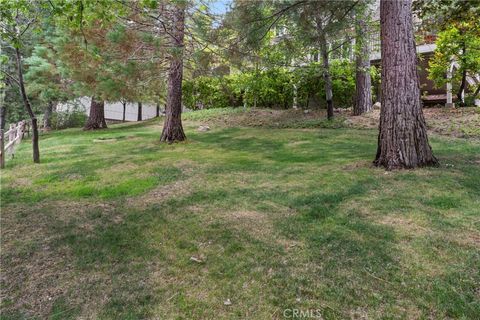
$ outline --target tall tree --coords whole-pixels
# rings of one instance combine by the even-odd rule
[[[40,19],[40,12],[39,7],[27,1],[13,1],[11,2],[2,2],[0,9],[0,17],[2,22],[0,26],[0,32],[1,40],[6,42],[13,48],[16,66],[16,77],[8,73],[4,73],[12,81],[17,84],[25,108],[30,118],[32,129],[32,141],[33,159],[34,163],[40,163],[40,154],[39,145],[38,126],[37,119],[27,94],[24,78],[23,63],[23,57],[21,50],[24,44],[24,40],[28,33]]]
[[[380,9],[382,72],[382,90],[380,122],[377,153],[374,163],[378,166],[383,166],[388,170],[406,168],[412,168],[437,164],[437,160],[434,156],[428,141],[426,123],[423,115],[417,66],[416,48],[414,39],[411,0],[394,1],[390,0],[381,0]]]
[[[104,100],[96,96],[92,96],[90,105],[89,116],[84,126],[84,130],[90,130],[103,129],[107,128],[106,120],[104,113]]]
[[[53,44],[54,40],[53,36],[41,40],[46,45],[36,45],[33,49],[31,56],[25,59],[25,64],[29,67],[25,75],[27,94],[31,97],[36,98],[44,107],[44,112],[43,125],[45,130],[51,129],[51,118],[55,107],[57,103],[66,101],[72,98],[73,94],[70,89],[70,81],[62,77],[61,66],[58,65],[58,57]]]
[[[368,3],[362,6],[358,5],[355,11],[355,21],[356,57],[355,61],[356,69],[356,73],[355,82],[356,86],[355,101],[353,107],[353,115],[359,115],[371,111],[372,107],[371,81],[370,70],[370,56],[368,38],[369,31],[368,28],[369,11]]]
[[[327,118],[331,120],[334,116],[333,94],[332,81],[330,67],[329,54],[328,45],[326,37],[326,27],[321,16],[316,15],[316,20],[318,36],[319,48],[320,46],[321,59],[323,67],[322,71],[324,80],[325,93],[327,105]]]
[[[182,104],[182,89],[183,67],[183,63],[185,16],[185,3],[172,4],[172,24],[173,28],[172,32],[173,50],[170,60],[170,65],[168,73],[167,100],[165,115],[165,119],[160,141],[171,143],[178,141],[182,141],[186,139],[181,120]]]
[[[235,43],[243,41],[251,47],[258,46],[261,40],[265,39],[273,27],[277,26],[281,28],[288,24],[287,34],[278,37],[291,43],[294,37],[297,42],[294,47],[302,47],[303,54],[308,51],[320,52],[322,68],[321,75],[324,80],[324,94],[326,101],[328,119],[332,119],[334,115],[333,90],[330,55],[344,44],[349,44],[351,40],[348,31],[352,25],[353,10],[359,2],[352,0],[340,1],[330,0],[308,1],[265,1],[260,3],[249,1],[235,1],[233,9],[237,16],[240,40]],[[298,54],[299,50],[297,50],[297,55],[292,59],[298,63],[302,54]],[[270,40],[268,47],[272,44]]]
[[[106,30],[102,28],[84,28],[81,34],[66,30],[63,38],[59,43],[59,56],[64,65],[68,77],[73,79],[76,93],[81,96],[91,96],[89,116],[84,126],[84,130],[94,130],[107,128],[104,112],[104,101],[110,91],[112,80],[112,72],[107,60],[101,53],[101,50],[92,50],[93,45],[97,45],[105,38]],[[88,46],[83,43],[83,37],[89,44]]]

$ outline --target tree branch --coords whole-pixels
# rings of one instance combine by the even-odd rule
[[[3,70],[0,70],[3,74],[5,74],[8,78],[12,80],[18,85],[20,85],[20,83],[18,79],[17,79],[13,76],[7,72]]]

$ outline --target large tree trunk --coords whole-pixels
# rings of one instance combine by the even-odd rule
[[[381,0],[380,12],[381,20],[382,91],[380,122],[377,154],[374,163],[378,166],[383,166],[388,170],[404,168],[412,168],[437,164],[437,160],[434,156],[428,141],[425,121],[422,109],[417,64],[416,50],[413,31],[411,0],[394,1],[390,0]]]
[[[356,19],[356,42],[357,46],[356,55],[356,88],[355,101],[353,109],[353,115],[359,115],[371,111],[372,107],[371,82],[369,52],[367,37],[367,25],[364,17],[360,16],[357,12]]]
[[[44,130],[48,131],[51,130],[51,118],[53,111],[54,103],[51,101],[49,101],[45,109],[44,114],[44,125],[43,123]]]
[[[142,121],[142,103],[140,102],[138,102],[138,108],[137,117],[137,121]]]
[[[96,98],[94,95],[91,99],[91,101],[90,112],[89,117],[84,127],[84,130],[94,130],[107,128],[107,126],[104,114],[104,101]]]
[[[171,143],[178,141],[182,141],[186,139],[181,120],[182,104],[182,88],[183,66],[184,29],[185,15],[185,8],[180,4],[175,4],[173,10],[174,10],[173,15],[174,21],[173,40],[175,49],[176,49],[171,58],[168,76],[168,87],[166,113],[163,129],[160,139],[160,141]]]
[[[332,86],[332,81],[330,72],[329,57],[328,52],[327,43],[324,31],[318,28],[319,35],[320,49],[322,57],[323,71],[324,85],[326,97],[327,107],[327,116],[328,120],[333,119],[334,115],[333,95]]]
[[[156,117],[160,117],[160,105],[158,102],[156,105]]]
[[[26,108],[31,120],[32,130],[32,139],[33,159],[34,163],[40,163],[39,140],[37,119],[34,114],[31,106],[30,102],[26,93],[23,76],[22,63],[22,59],[18,45],[15,49],[16,57],[18,78],[20,93],[22,97],[23,102]]]

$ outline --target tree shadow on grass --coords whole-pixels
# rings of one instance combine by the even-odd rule
[[[354,184],[335,192],[321,192],[305,195],[291,195],[270,190],[259,193],[256,188],[235,188],[227,190],[199,190],[187,196],[175,200],[171,204],[180,210],[192,204],[207,206],[204,213],[214,207],[231,212],[241,209],[245,202],[253,205],[252,209],[261,210],[262,206],[255,206],[268,199],[275,201],[277,205],[290,208],[296,214],[289,217],[274,217],[274,238],[268,241],[251,236],[227,221],[217,221],[209,225],[209,238],[217,242],[221,239],[222,245],[237,248],[225,251],[215,266],[209,268],[209,277],[216,279],[220,275],[223,286],[232,292],[242,290],[235,277],[243,278],[255,277],[254,270],[259,267],[266,272],[259,277],[262,283],[260,296],[265,297],[271,307],[277,310],[302,306],[323,309],[327,318],[342,318],[350,316],[344,312],[346,304],[352,308],[369,302],[383,284],[374,278],[398,279],[395,267],[395,236],[392,228],[373,224],[355,215],[355,212],[343,212],[340,208],[345,201],[362,196],[375,186],[373,179],[352,183]],[[301,253],[287,254],[281,239],[295,240],[304,243]],[[335,311],[325,309],[325,304],[335,305]],[[396,296],[392,294],[389,298],[394,300]],[[307,302],[298,303],[297,298]],[[268,206],[262,210],[272,210]],[[270,276],[268,270],[274,270]],[[328,288],[322,286],[328,283]],[[244,264],[241,268],[237,264]],[[383,301],[376,301],[377,305]]]
[[[369,141],[358,140],[352,141],[351,136],[347,137],[343,132],[337,136],[333,135],[329,135],[325,136],[320,133],[314,134],[310,132],[291,132],[296,139],[302,139],[308,141],[308,144],[293,147],[289,145],[290,140],[280,141],[274,134],[286,134],[280,130],[258,130],[259,136],[252,137],[241,135],[246,129],[225,129],[215,133],[202,135],[198,134],[192,135],[194,140],[205,144],[217,149],[236,152],[246,152],[254,155],[258,155],[263,159],[270,160],[280,164],[311,163],[346,162],[356,159],[360,159],[373,154],[375,140]],[[266,135],[269,131],[271,135]]]

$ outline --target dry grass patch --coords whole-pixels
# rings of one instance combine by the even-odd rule
[[[438,108],[425,108],[423,111],[429,130],[438,134],[456,137],[480,137],[480,114],[475,106],[470,108],[460,108],[456,109]],[[374,129],[378,128],[380,110],[376,110],[359,116],[352,116],[346,113],[347,117],[346,123],[351,127],[365,129]]]
[[[160,204],[168,200],[178,197],[186,196],[192,192],[192,187],[195,183],[199,183],[199,179],[196,177],[192,177],[184,180],[179,180],[169,184],[159,186],[145,193],[138,196],[130,197],[126,199],[127,206],[138,209],[145,209],[154,204]]]
[[[404,216],[396,214],[398,215],[387,215],[378,217],[378,223],[384,225],[390,226],[398,232],[400,232],[404,235],[411,237],[433,235],[433,230],[427,227],[420,225],[418,219],[414,219]]]

